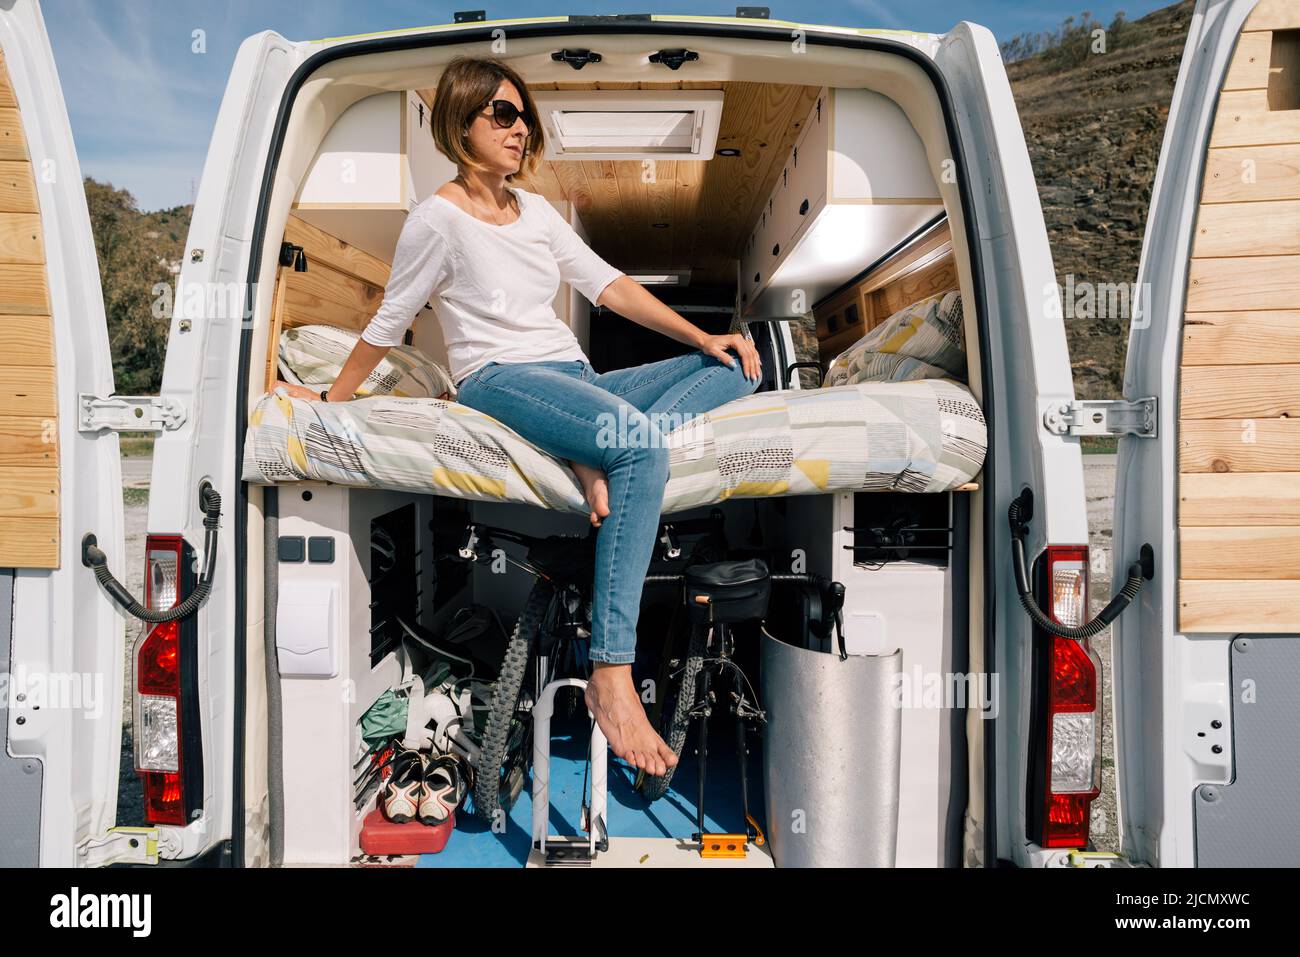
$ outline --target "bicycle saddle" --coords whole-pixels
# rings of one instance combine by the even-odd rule
[[[767,613],[770,596],[771,582],[767,565],[760,559],[722,561],[690,566],[684,570],[685,599],[692,617],[697,621],[729,624],[763,619]]]

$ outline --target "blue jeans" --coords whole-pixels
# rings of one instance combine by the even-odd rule
[[[739,357],[730,350],[734,365],[729,367],[711,355],[698,351],[677,357],[599,374],[585,360],[558,360],[516,363],[490,362],[461,380],[456,401],[493,417],[551,455],[604,470],[608,481],[610,514],[603,518],[597,534],[590,659],[599,662],[627,664],[635,660],[636,630],[645,576],[653,553],[669,469],[669,455],[661,436],[680,422],[753,392],[759,382],[746,380]]]

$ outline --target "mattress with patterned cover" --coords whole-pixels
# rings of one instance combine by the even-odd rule
[[[980,471],[987,448],[985,418],[967,387],[947,378],[898,382],[871,382],[816,389],[757,392],[690,418],[663,436],[671,461],[661,514],[670,514],[731,499],[857,491],[944,492],[968,482]],[[431,398],[377,396],[335,404],[292,399],[281,389],[260,399],[251,414],[244,447],[242,479],[257,484],[316,480],[351,486],[389,489],[484,501],[515,502],[587,514],[580,482],[565,462],[535,447],[498,420],[458,402]]]

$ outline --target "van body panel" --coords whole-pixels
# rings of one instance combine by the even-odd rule
[[[81,173],[58,75],[39,5],[33,0],[17,0],[0,10],[0,40],[17,116],[33,175],[44,255],[44,281],[52,340],[57,410],[47,423],[57,450],[57,479],[40,486],[40,493],[57,492],[58,562],[53,568],[24,567],[13,570],[12,658],[0,664],[9,674],[4,693],[14,705],[3,710],[7,745],[5,757],[20,760],[40,782],[40,817],[29,824],[39,832],[39,863],[50,867],[80,864],[78,847],[103,835],[115,819],[121,734],[125,628],[123,618],[81,559],[82,537],[91,532],[116,569],[126,560],[118,436],[114,431],[79,432],[79,393],[108,397],[113,391],[113,375],[99,273]]]
[[[1179,454],[1184,438],[1179,417],[1201,414],[1180,406],[1186,310],[1194,309],[1189,300],[1192,258],[1216,116],[1230,102],[1218,91],[1242,86],[1240,70],[1226,80],[1242,32],[1273,28],[1265,20],[1294,17],[1292,5],[1250,0],[1200,0],[1193,15],[1155,179],[1138,280],[1139,302],[1130,330],[1123,389],[1125,398],[1156,396],[1159,400],[1159,442],[1122,436],[1118,447],[1114,525],[1114,564],[1117,578],[1146,542],[1155,550],[1155,577],[1113,627],[1114,697],[1120,827],[1123,852],[1135,861],[1164,867],[1197,865],[1197,807],[1217,785],[1229,785],[1242,770],[1235,762],[1234,747],[1246,747],[1233,723],[1234,703],[1240,700],[1232,669],[1236,631],[1253,631],[1245,622],[1232,633],[1188,633],[1179,623],[1179,522],[1199,524],[1181,499],[1192,485],[1179,472]],[[1222,420],[1225,427],[1247,428],[1250,419],[1235,417]],[[1277,822],[1237,821],[1234,825],[1251,829]],[[1296,636],[1264,635],[1258,640],[1296,641]],[[1245,298],[1232,309],[1251,309]],[[1253,584],[1241,580],[1230,591]]]
[[[980,647],[971,649],[970,669],[999,675],[999,716],[991,722],[971,711],[966,726],[973,756],[984,740],[985,776],[996,799],[991,822],[996,845],[980,857],[989,866],[988,853],[1021,864],[1040,862],[1026,834],[1027,744],[1029,737],[1032,631],[1015,591],[1006,516],[1011,500],[1025,488],[1033,490],[1035,506],[1026,553],[1034,557],[1047,544],[1087,544],[1087,529],[1081,454],[1078,439],[1052,435],[1042,425],[1043,410],[1074,398],[1067,345],[1056,296],[1056,277],[1025,141],[997,43],[989,30],[963,21],[944,36],[936,58],[952,93],[965,161],[970,166],[973,185],[971,199],[980,245],[971,253],[983,263],[985,308],[988,344],[982,351],[986,380],[997,386],[981,399],[991,427],[982,494],[988,497],[984,549],[990,606],[982,612],[989,629]],[[984,782],[972,761],[972,816]]]

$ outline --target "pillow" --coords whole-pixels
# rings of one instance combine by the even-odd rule
[[[358,331],[321,324],[309,324],[284,330],[280,338],[279,353],[281,362],[307,387],[325,388],[333,384],[360,336]],[[455,397],[456,390],[447,371],[419,350],[406,344],[392,347],[367,378],[354,392],[358,398],[376,395],[422,398]]]
[[[961,292],[953,290],[922,299],[898,311],[868,333],[832,361],[827,371],[825,386],[840,386],[872,381],[895,382],[946,377],[964,383],[966,374]]]

